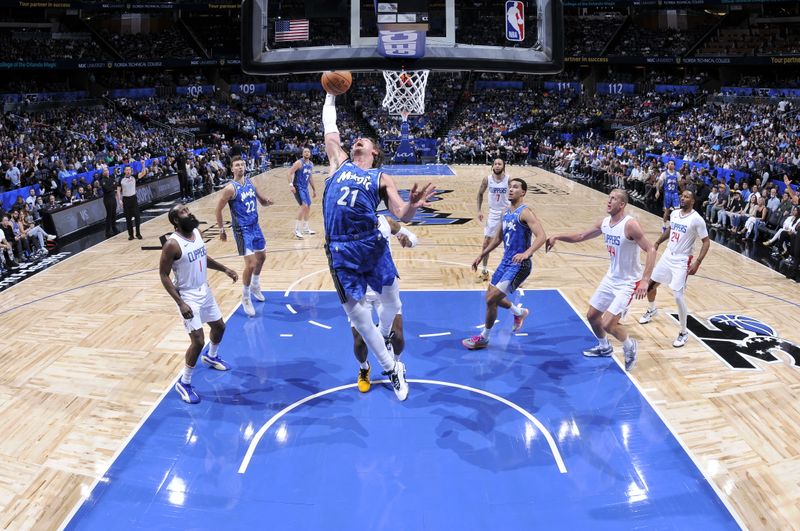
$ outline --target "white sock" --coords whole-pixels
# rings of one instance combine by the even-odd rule
[[[649,302],[649,310],[655,310],[656,308],[656,304],[655,300]]]
[[[253,274],[251,277],[251,286],[260,286],[260,275]]]
[[[301,228],[301,222],[300,220],[296,220],[295,227],[295,232],[300,232]]]
[[[309,225],[308,221],[304,221],[303,225],[304,229],[304,230],[308,230],[309,229]]]
[[[214,344],[216,343],[211,342],[209,346],[208,355],[208,356],[212,358],[216,358],[219,346],[219,343]]]
[[[491,329],[489,328],[484,328],[481,332],[480,336],[484,339],[488,339],[490,334]]]
[[[602,348],[606,348],[610,346],[610,343],[608,337],[606,336],[607,337],[599,338],[598,337],[599,344]]]
[[[369,369],[370,366],[368,361],[366,361],[364,362],[359,364],[360,369],[365,370]]]
[[[520,316],[524,314],[521,304],[517,305],[512,304],[510,308],[510,310],[514,316]]]
[[[180,379],[182,383],[186,384],[190,384],[191,383],[192,375],[194,368],[195,367],[190,367],[187,365],[185,365]]]
[[[245,285],[244,284],[242,293],[243,299],[249,299],[250,297],[250,287],[249,285]]]
[[[688,331],[687,326],[688,308],[684,298],[683,290],[675,292],[675,297],[678,308],[679,318],[682,333],[687,333]]]
[[[629,349],[633,347],[634,343],[633,338],[632,340],[629,336],[626,340],[623,341],[623,348],[625,349]]]

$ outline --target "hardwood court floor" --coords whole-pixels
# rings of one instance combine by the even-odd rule
[[[56,529],[112,462],[115,456],[174,379],[182,365],[187,338],[172,301],[161,287],[157,271],[159,251],[142,249],[142,245],[156,247],[160,235],[171,231],[165,215],[143,225],[144,242],[130,241],[123,234],[80,253],[0,294],[0,331],[3,366],[0,377],[0,505],[0,529]],[[663,313],[646,327],[636,322],[645,305],[637,300],[627,321],[633,336],[640,338],[640,359],[631,376],[690,451],[702,471],[750,529],[789,529],[800,521],[800,370],[779,353],[780,363],[757,363],[759,370],[733,371],[693,337],[683,349],[671,348],[678,326]],[[718,313],[743,313],[771,325],[781,337],[800,344],[800,287],[767,268],[714,243],[707,259],[689,286],[687,298],[691,313],[701,319]],[[265,290],[302,289],[332,290],[320,234],[302,241],[290,240],[296,207],[286,185],[285,167],[261,175],[257,181],[277,203],[259,212],[269,247],[261,284]],[[483,230],[474,219],[459,225],[413,227],[422,241],[414,251],[394,249],[404,289],[480,289],[468,265],[478,253]],[[526,202],[535,209],[548,234],[581,229],[605,213],[605,195],[539,169],[511,167],[510,174],[525,178],[530,187]],[[551,254],[537,253],[528,287],[559,288],[581,313],[608,264],[600,240],[574,245],[560,243]],[[443,192],[433,207],[454,217],[475,219],[475,193],[489,167],[459,166],[450,177],[396,178],[400,188],[408,188],[413,180],[432,180]],[[213,271],[209,281],[225,316],[238,305],[242,286]],[[208,241],[209,255],[240,271],[243,267],[233,242]],[[217,236],[213,224],[216,194],[191,204],[209,238]],[[631,207],[653,240],[660,233],[659,218]],[[661,308],[675,310],[672,295],[665,288],[659,296]],[[321,230],[319,197],[312,210],[312,227]],[[495,251],[489,265],[498,263],[501,252]],[[321,191],[323,173],[314,174]]]

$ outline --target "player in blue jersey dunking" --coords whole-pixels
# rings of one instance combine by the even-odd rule
[[[231,158],[231,171],[234,179],[223,189],[216,208],[216,219],[222,241],[227,241],[227,235],[223,223],[222,212],[227,203],[230,209],[232,229],[239,253],[244,259],[242,307],[247,315],[251,317],[255,315],[255,309],[251,300],[251,295],[260,302],[264,301],[259,278],[265,259],[266,242],[259,225],[256,199],[263,206],[271,205],[272,201],[261,194],[249,178],[245,177],[246,164],[239,155]]]
[[[489,335],[496,319],[498,306],[511,310],[514,316],[513,332],[519,330],[529,314],[529,310],[513,304],[507,298],[520,286],[529,275],[532,269],[531,255],[546,242],[546,235],[537,217],[531,209],[523,203],[527,190],[527,183],[518,177],[508,181],[508,197],[510,204],[502,215],[502,220],[493,238],[471,265],[477,271],[478,266],[485,257],[503,241],[505,247],[504,254],[499,265],[494,274],[486,294],[486,315],[485,326],[481,334],[463,340],[462,345],[471,350],[485,348],[489,342]]]
[[[327,94],[322,114],[326,150],[330,163],[330,176],[326,179],[322,203],[326,240],[325,247],[334,284],[344,309],[352,324],[378,359],[398,398],[405,401],[408,394],[404,363],[395,360],[391,352],[390,330],[400,307],[398,275],[388,247],[388,243],[379,230],[376,211],[382,198],[391,212],[401,220],[408,222],[433,193],[434,187],[429,183],[421,188],[414,184],[409,195],[409,202],[402,201],[392,178],[377,169],[382,164],[383,154],[377,142],[368,138],[357,138],[349,156],[342,148],[336,121],[335,97]],[[365,300],[367,285],[377,292],[380,304],[380,331],[373,325],[370,309]]]
[[[310,211],[311,199],[316,197],[316,191],[312,176],[313,164],[311,161],[311,150],[304,147],[301,160],[300,158],[290,167],[288,176],[290,189],[296,200],[298,202],[299,208],[295,225],[294,236],[297,239],[303,239],[304,234],[312,235],[316,233],[309,228],[308,222]],[[309,195],[309,185],[313,195]]]
[[[658,199],[660,195],[662,187],[664,192],[663,207],[663,232],[668,231],[670,217],[672,210],[680,208],[680,192],[679,181],[680,177],[678,173],[675,169],[675,160],[670,160],[667,164],[667,168],[659,177],[656,186],[655,198]]]

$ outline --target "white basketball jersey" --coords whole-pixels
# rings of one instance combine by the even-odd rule
[[[614,226],[610,224],[611,217],[607,216],[603,221],[601,227],[605,242],[611,261],[606,277],[615,282],[624,283],[641,280],[642,266],[640,260],[639,245],[634,241],[625,237],[625,227],[629,220],[634,219],[627,215]]]
[[[176,232],[170,235],[170,238],[178,242],[181,248],[181,254],[180,258],[174,261],[172,267],[174,274],[174,283],[178,291],[187,290],[196,290],[202,288],[207,283],[207,267],[206,248],[200,232],[196,228],[193,232],[194,240],[188,240]]]
[[[668,246],[668,251],[673,255],[687,257],[692,255],[695,241],[699,238],[702,239],[708,236],[706,224],[703,219],[695,210],[691,210],[689,214],[684,216],[681,210],[673,210],[670,216],[670,229],[671,231]]]
[[[498,183],[494,178],[494,174],[487,175],[488,184],[487,189],[489,193],[488,206],[490,210],[499,211],[504,211],[510,203],[508,197],[508,184],[509,178],[507,174],[503,174],[503,179]]]

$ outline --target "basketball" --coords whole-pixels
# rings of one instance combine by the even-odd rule
[[[325,71],[321,77],[321,83],[324,89],[327,93],[335,96],[343,94],[348,91],[352,83],[352,77],[350,71]]]

